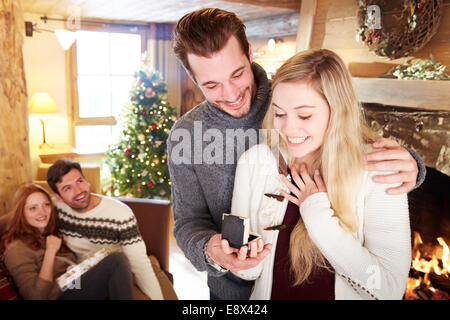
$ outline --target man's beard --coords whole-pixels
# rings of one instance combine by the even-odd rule
[[[69,205],[73,210],[77,211],[81,211],[86,209],[89,205],[91,200],[91,195],[88,191],[85,199],[81,204],[75,200],[72,200],[70,205]],[[74,199],[79,196],[78,194]]]

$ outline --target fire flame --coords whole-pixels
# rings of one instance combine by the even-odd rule
[[[441,247],[436,247],[433,253],[431,260],[427,260],[422,257],[420,250],[419,245],[423,243],[422,239],[419,233],[414,232],[414,239],[413,254],[414,258],[412,262],[412,267],[416,270],[422,272],[426,274],[432,271],[438,275],[444,275],[448,277],[450,273],[450,268],[449,253],[450,251],[448,246],[442,237],[438,237],[437,240]],[[442,263],[442,268],[440,265],[440,260]],[[440,259],[437,259],[439,255]],[[439,253],[442,251],[440,255]]]
[[[423,243],[420,233],[414,232],[414,239],[412,253],[413,260],[412,263],[412,268],[424,274],[423,278],[419,279],[414,279],[412,278],[408,279],[408,285],[407,292],[411,292],[415,289],[423,284],[429,287],[430,290],[434,292],[436,290],[431,286],[431,282],[429,279],[429,273],[432,272],[440,276],[445,276],[447,279],[450,275],[450,252],[449,247],[442,237],[438,237],[437,240],[440,246],[435,246],[430,259],[425,259],[420,251],[420,247]]]
[[[443,248],[443,251],[441,261],[442,259],[443,266],[446,272],[447,275],[450,269],[450,252],[449,248],[445,242],[442,237],[440,237],[436,239]]]

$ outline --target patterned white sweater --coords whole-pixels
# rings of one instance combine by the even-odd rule
[[[153,300],[163,300],[163,295],[159,283],[146,253],[146,248],[138,228],[136,219],[131,209],[120,201],[96,194],[91,194],[91,196],[101,197],[101,201],[96,207],[89,211],[84,213],[80,213],[73,210],[63,202],[53,199],[60,219],[60,230],[68,246],[77,256],[78,262],[84,259],[90,254],[95,252],[103,248],[113,251],[122,251],[127,257],[138,286],[145,294]]]
[[[395,196],[385,194],[386,189],[394,185],[375,184],[371,179],[373,175],[386,173],[364,171],[363,183],[357,198],[356,208],[360,227],[356,233],[350,233],[340,226],[325,192],[316,193],[306,198],[300,206],[299,210],[310,237],[335,270],[335,298],[339,300],[344,299],[401,299],[405,290],[411,259],[411,249],[408,205],[406,194]],[[267,145],[261,144],[251,148],[241,156],[237,166],[232,202],[232,214],[249,217],[251,230],[261,235],[265,243],[273,243],[272,251],[257,267],[235,273],[240,277],[249,280],[256,280],[251,299],[271,299],[273,270],[276,245],[279,231],[264,231],[265,227],[282,224],[288,203],[287,199],[280,201],[263,195],[267,193],[278,194],[281,188],[289,193],[288,189],[279,177],[277,161]]]

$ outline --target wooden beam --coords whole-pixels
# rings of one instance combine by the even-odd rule
[[[419,109],[432,110],[443,110],[450,111],[450,81],[428,80],[407,80],[391,79],[369,78],[358,78],[354,77],[353,81],[358,98],[361,102],[374,103]]]
[[[0,124],[0,216],[13,208],[13,197],[20,184],[31,182],[32,178],[31,160],[30,156],[29,143],[28,101],[22,49],[23,47],[24,19],[21,4],[17,5],[15,1],[0,1],[0,106],[1,111]]]
[[[245,21],[246,31],[247,36],[249,39],[262,38],[270,38],[288,36],[296,35],[297,33],[299,14],[298,12],[291,13],[271,16],[263,18],[256,19]]]
[[[298,11],[300,9],[300,5],[302,1],[303,0],[226,0],[224,1],[239,3],[254,5],[270,7],[282,8],[296,10]]]
[[[314,22],[316,12],[317,4],[317,0],[303,0],[301,4],[299,21],[298,26],[296,46],[296,52],[306,50],[310,48]]]

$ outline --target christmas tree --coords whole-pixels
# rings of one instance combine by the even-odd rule
[[[141,65],[141,69],[136,73],[130,92],[130,101],[125,105],[121,116],[122,128],[118,144],[110,146],[106,153],[105,162],[109,169],[111,175],[104,189],[105,193],[110,196],[128,196],[140,198],[157,198],[170,199],[170,181],[167,163],[167,147],[166,143],[170,130],[176,119],[176,109],[170,105],[167,99],[167,88],[159,72],[151,68],[146,54],[144,54]]]

